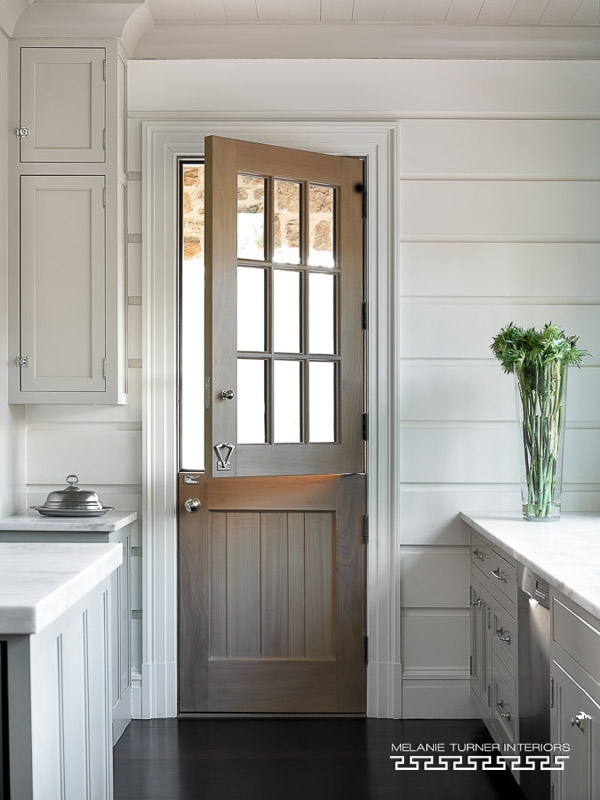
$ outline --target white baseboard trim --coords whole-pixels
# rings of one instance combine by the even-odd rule
[[[398,719],[402,718],[402,665],[397,663],[389,663],[369,662],[367,669],[367,717]]]
[[[177,716],[177,662],[161,662],[163,663],[142,664],[141,699],[140,719],[160,718],[171,718]]]

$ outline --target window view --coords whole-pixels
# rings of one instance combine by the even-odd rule
[[[181,163],[180,170],[180,377],[180,469],[204,470],[204,163]]]

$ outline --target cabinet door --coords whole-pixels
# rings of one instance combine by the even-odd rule
[[[37,392],[82,391],[105,391],[105,228],[103,196],[104,176],[27,176],[21,177],[21,292],[20,296],[21,314],[21,391]]]
[[[480,702],[482,702],[483,666],[484,658],[484,604],[477,584],[470,587],[470,631],[471,653],[471,694]]]
[[[564,771],[553,772],[556,800],[596,800],[600,786],[600,708],[570,675],[553,662],[551,666],[551,673],[554,684],[554,704],[551,710],[551,742],[568,743],[570,747],[565,765]]]
[[[104,138],[106,101],[104,73],[105,48],[28,48],[21,48],[21,126],[27,129],[27,135],[21,138],[20,162],[105,162]]]

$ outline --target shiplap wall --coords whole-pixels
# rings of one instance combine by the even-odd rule
[[[9,406],[7,400],[7,388],[8,370],[4,367],[0,372],[0,516],[7,516],[23,507],[25,490],[24,427],[24,409]],[[0,29],[0,282],[0,363],[7,365],[11,354],[8,353],[7,330],[7,286],[8,268],[7,245],[7,220],[8,194],[7,173],[8,101],[8,40]]]
[[[398,201],[399,305],[394,310],[399,318],[400,391],[396,423],[400,442],[397,546],[400,562],[402,616],[397,661],[402,664],[402,713],[406,716],[463,716],[472,713],[468,698],[468,551],[464,528],[457,519],[459,510],[519,510],[514,388],[488,350],[493,336],[508,321],[537,326],[551,320],[580,335],[581,344],[597,356],[580,371],[571,370],[565,472],[565,509],[597,511],[600,505],[600,317],[600,100],[594,87],[600,77],[600,65],[587,62],[508,62],[362,61],[132,62],[129,72],[130,146],[138,149],[140,118],[189,117],[399,119]]]
[[[591,62],[289,61],[281,62],[130,62],[128,180],[129,406],[109,408],[71,406],[27,408],[28,503],[39,502],[72,471],[100,492],[104,502],[122,509],[139,508],[141,463],[141,120],[165,116],[182,119],[193,117],[399,119],[400,146],[397,170],[400,303],[393,310],[399,319],[400,396],[395,424],[401,441],[395,548],[400,560],[402,614],[399,651],[394,655],[403,671],[401,709],[405,716],[463,716],[472,713],[468,699],[468,638],[467,549],[464,529],[457,520],[459,510],[518,510],[516,451],[510,432],[514,409],[513,386],[490,356],[489,343],[500,326],[510,321],[539,325],[550,319],[581,336],[581,344],[597,356],[580,371],[571,371],[565,474],[567,488],[564,506],[570,510],[598,510],[600,505],[600,327],[597,313],[600,294],[600,65]]]

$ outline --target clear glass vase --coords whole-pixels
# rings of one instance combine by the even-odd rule
[[[528,520],[550,521],[559,519],[561,507],[563,464],[567,367],[556,360],[533,367],[529,366],[515,370],[516,393],[521,435],[521,488],[523,517]]]

